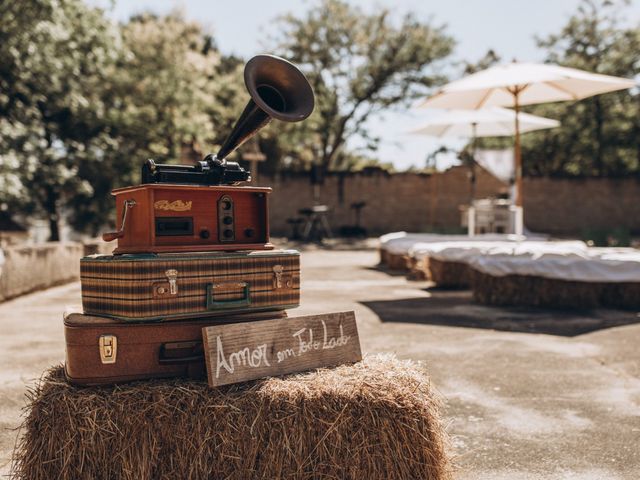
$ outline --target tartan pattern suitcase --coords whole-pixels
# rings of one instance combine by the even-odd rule
[[[233,323],[286,318],[286,312],[267,312],[209,317],[164,323],[125,323],[112,319],[69,311],[64,314],[64,326],[66,350],[65,372],[68,382],[79,385],[91,385],[110,384],[154,378],[185,377],[203,380],[206,372],[202,339],[202,328],[225,323]]]
[[[291,250],[247,252],[171,254],[117,255],[95,255],[83,258],[81,264],[82,301],[85,313],[109,317],[125,321],[159,321],[219,314],[288,309],[298,306],[300,294],[300,273],[299,252]]]

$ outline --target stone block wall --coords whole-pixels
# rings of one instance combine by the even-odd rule
[[[403,230],[413,232],[436,231],[454,231],[460,228],[460,206],[468,204],[470,196],[468,170],[463,167],[454,167],[444,172],[432,174],[406,173],[387,174],[382,172],[328,175],[320,189],[319,203],[328,205],[331,210],[329,217],[333,230],[337,231],[340,226],[354,224],[354,213],[350,207],[352,203],[363,201],[368,204],[362,211],[362,224],[372,234]],[[567,236],[579,236],[587,230],[625,229],[636,235],[640,234],[640,178],[612,179],[608,178],[567,179],[539,177],[527,177],[523,181],[525,224],[530,231]],[[298,210],[314,205],[314,188],[306,175],[286,174],[279,177],[260,176],[260,184],[273,187],[270,206],[272,235],[288,235],[291,230],[285,220],[299,216]],[[477,174],[476,198],[494,197],[507,192],[508,186],[482,169]]]
[[[356,173],[328,175],[320,188],[319,203],[328,205],[331,210],[329,217],[334,232],[341,226],[354,224],[355,219],[351,204],[364,201],[367,205],[361,211],[361,224],[373,234],[402,230],[411,231],[447,230],[460,228],[460,206],[469,202],[470,186],[467,169],[460,167],[450,169],[442,173],[431,174],[403,173],[387,174],[383,172],[368,173]],[[299,210],[314,205],[314,188],[306,175],[287,174],[280,177],[272,178],[262,175],[259,184],[274,187],[270,200],[270,213],[271,231],[273,235],[286,235],[291,231],[286,222],[289,218],[300,217]],[[484,170],[479,170],[476,190],[478,196],[494,196],[506,192],[507,186]]]
[[[49,243],[29,246],[11,246],[3,250],[5,259],[0,276],[0,302],[30,292],[47,288],[79,279],[79,261],[85,252],[82,243],[59,243],[53,242]]]
[[[525,224],[530,230],[554,234],[577,235],[590,230],[603,230],[624,229],[635,235],[640,235],[640,178],[623,178],[617,179],[603,178],[566,179],[535,177],[523,179]]]

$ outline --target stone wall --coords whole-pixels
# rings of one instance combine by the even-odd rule
[[[351,207],[352,203],[364,201],[368,204],[362,211],[362,225],[373,234],[401,230],[412,231],[451,230],[460,229],[460,215],[459,206],[468,203],[470,189],[467,169],[455,167],[442,173],[432,174],[402,173],[389,174],[382,172],[328,175],[320,190],[319,202],[330,207],[330,223],[335,232],[340,226],[354,224],[354,213]],[[273,179],[261,174],[260,184],[272,186],[274,191],[270,199],[271,229],[272,235],[287,235],[291,230],[285,220],[300,216],[297,210],[314,205],[314,188],[306,175],[287,174]],[[506,192],[506,185],[485,171],[478,171],[477,196],[493,196]]]
[[[85,252],[82,243],[47,243],[37,245],[20,247],[12,246],[4,249],[5,260],[0,277],[0,302],[26,293],[73,281],[79,279],[79,261]]]
[[[320,189],[320,203],[331,207],[330,222],[334,232],[342,225],[354,224],[354,215],[350,205],[355,202],[366,201],[367,205],[362,211],[362,224],[372,234],[403,230],[416,232],[425,231],[460,231],[460,206],[469,203],[469,181],[466,167],[454,167],[444,172],[433,174],[401,173],[387,174],[383,172],[329,175]],[[595,178],[584,179],[524,178],[525,225],[530,231],[570,236],[579,236],[589,230],[625,229],[640,235],[640,179],[633,178],[619,179]],[[274,187],[270,205],[272,235],[288,235],[292,229],[285,223],[288,218],[299,217],[298,210],[314,204],[313,187],[305,175],[287,174],[273,178],[261,175],[260,184]],[[483,169],[478,174],[476,198],[495,196],[506,193],[508,187]]]
[[[588,230],[602,230],[625,229],[636,235],[640,233],[640,179],[636,178],[608,179],[610,178],[567,179],[547,178],[525,178],[523,183],[525,224],[530,230],[555,234],[569,234],[578,235]]]

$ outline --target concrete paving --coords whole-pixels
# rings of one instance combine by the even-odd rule
[[[445,399],[444,419],[450,434],[460,479],[625,479],[640,479],[640,312],[595,311],[571,312],[487,308],[472,304],[469,292],[433,290],[427,282],[409,282],[403,277],[376,269],[377,258],[374,250],[309,250],[302,253],[303,285],[302,304],[292,315],[352,309],[356,311],[364,353],[394,352],[400,357],[424,361],[434,386]],[[0,465],[5,473],[17,433],[25,391],[47,367],[65,360],[61,314],[65,306],[80,303],[79,284],[74,283],[0,304],[0,362],[3,366],[0,381]]]

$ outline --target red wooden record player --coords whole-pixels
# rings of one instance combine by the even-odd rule
[[[274,248],[269,241],[268,208],[268,198],[271,188],[259,187],[215,186],[192,186],[160,184],[121,188],[113,191],[117,204],[117,214],[120,219],[118,232],[104,235],[105,240],[118,239],[118,246],[113,253],[176,252],[226,250],[261,250]]]

